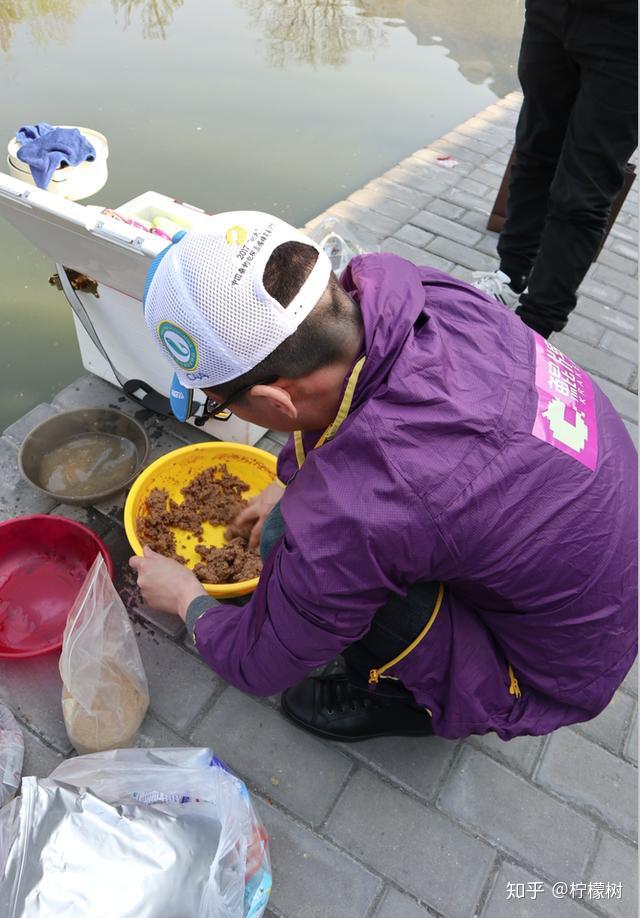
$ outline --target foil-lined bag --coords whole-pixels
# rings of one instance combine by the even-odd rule
[[[7,706],[0,704],[0,807],[9,801],[14,795],[20,783],[24,752],[24,742],[21,729]]]
[[[260,918],[266,907],[272,882],[266,832],[255,812],[246,788],[208,749],[125,749],[83,756],[63,762],[48,779],[23,778],[22,795],[0,810],[0,897],[3,918],[37,918],[84,915],[103,918]]]

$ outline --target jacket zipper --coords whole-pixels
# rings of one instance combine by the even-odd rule
[[[424,628],[412,642],[398,655],[389,662],[378,668],[370,669],[369,680],[369,685],[375,685],[386,671],[402,660],[417,647],[420,642],[424,639],[431,628],[440,610],[444,594],[444,584],[440,583],[436,602],[432,613]],[[383,678],[395,678],[387,676]]]

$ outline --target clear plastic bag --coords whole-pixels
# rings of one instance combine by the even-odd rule
[[[65,725],[70,740],[80,754],[124,747],[131,745],[148,708],[149,700],[148,684],[133,630],[125,608],[110,578],[102,557],[98,555],[87,576],[70,614],[65,629],[59,667],[63,683],[62,704]]]
[[[355,233],[342,221],[334,217],[326,217],[311,230],[308,234],[327,254],[331,262],[333,272],[339,276],[354,256],[378,250],[378,246],[371,244],[367,246],[363,240],[358,240]]]
[[[24,742],[22,732],[9,708],[0,703],[0,807],[9,801],[15,794],[20,783],[24,753]]]
[[[74,913],[104,918],[260,918],[266,908],[271,887],[271,872],[266,832],[254,810],[245,785],[228,771],[209,749],[179,748],[171,749],[126,749],[83,756],[65,761],[46,779],[24,778],[22,795],[0,814],[0,858],[4,849],[4,862],[0,859],[0,901],[9,902],[7,918],[29,918],[58,913],[63,903],[73,903]]]

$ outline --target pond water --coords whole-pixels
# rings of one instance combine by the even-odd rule
[[[250,209],[270,210],[298,226],[518,85],[515,70],[523,18],[524,0],[198,0],[16,0],[0,4],[0,83],[4,100],[0,114],[0,147],[4,147],[20,125],[40,121],[93,127],[109,137],[109,182],[91,202],[113,207],[151,188],[211,211]],[[0,406],[0,431],[41,401],[46,401],[83,371],[70,314],[64,296],[46,283],[55,267],[0,219],[0,349],[3,367]]]

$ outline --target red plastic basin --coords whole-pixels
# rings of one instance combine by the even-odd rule
[[[113,579],[113,562],[103,541],[84,525],[62,517],[38,514],[20,517],[0,523],[0,660],[32,657],[60,648],[67,618],[86,575],[98,553],[103,555],[109,574]]]

